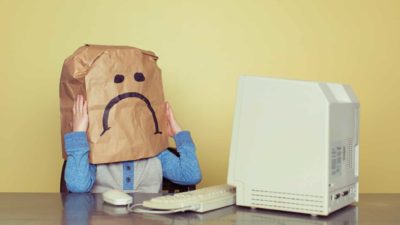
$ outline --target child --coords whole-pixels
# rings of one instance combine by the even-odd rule
[[[83,96],[78,95],[73,104],[73,123],[72,121],[73,132],[68,133],[64,136],[67,161],[64,178],[66,182],[67,188],[70,192],[89,192],[100,193],[112,189],[119,189],[128,192],[142,192],[155,193],[160,191],[162,183],[162,178],[165,177],[175,183],[186,185],[191,185],[199,183],[201,179],[201,174],[197,158],[195,152],[195,146],[188,131],[182,131],[174,117],[170,106],[167,102],[166,113],[168,123],[167,134],[175,140],[180,157],[177,157],[166,149],[155,157],[138,160],[96,165],[89,163],[88,157],[89,151],[89,147],[86,135],[88,124],[87,101],[83,99]]]

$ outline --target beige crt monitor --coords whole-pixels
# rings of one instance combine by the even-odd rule
[[[350,86],[333,83],[291,80],[265,77],[243,76],[239,78],[229,162],[228,184],[236,186],[237,195],[236,199],[237,205],[318,215],[327,215],[358,200],[359,110],[359,103]]]

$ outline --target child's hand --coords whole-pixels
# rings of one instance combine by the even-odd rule
[[[73,106],[73,124],[72,124],[74,132],[81,131],[87,132],[86,131],[88,127],[88,120],[87,105],[87,101],[83,99],[83,97],[82,95],[78,95],[75,100]]]
[[[172,137],[174,136],[181,131],[182,131],[181,127],[179,126],[174,117],[170,104],[167,101],[166,103],[166,107],[167,125],[167,134]]]

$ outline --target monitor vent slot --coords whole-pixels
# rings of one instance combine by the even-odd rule
[[[347,140],[346,138],[345,146],[346,162],[346,164],[347,168],[352,169],[353,169],[354,165],[353,158],[353,140],[352,138],[348,138]]]
[[[251,204],[256,207],[258,206],[263,208],[278,209],[276,210],[294,211],[312,213],[322,213],[324,208],[324,201],[323,196],[302,194],[294,193],[276,192],[265,190],[259,190],[253,189],[251,192]]]

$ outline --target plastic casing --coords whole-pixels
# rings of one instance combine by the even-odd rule
[[[248,76],[242,76],[239,78],[230,152],[228,175],[228,184],[236,186],[237,194],[237,205],[318,215],[327,215],[358,200],[359,112],[359,102],[350,86],[342,84]]]

